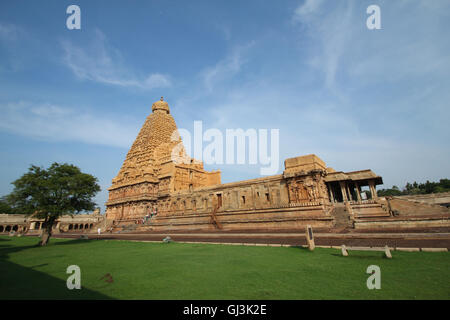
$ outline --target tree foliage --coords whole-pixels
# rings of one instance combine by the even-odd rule
[[[74,214],[82,211],[93,210],[96,204],[91,199],[100,191],[100,187],[97,183],[97,178],[89,174],[82,173],[78,167],[68,164],[53,163],[48,169],[32,165],[27,172],[20,178],[13,182],[14,188],[13,192],[6,197],[7,203],[11,204],[14,211],[26,214],[31,214],[36,217],[44,220],[43,226],[49,237],[54,223],[59,216],[66,214]]]
[[[5,197],[1,197],[0,200],[0,214],[13,214],[17,213],[13,207],[10,204],[7,198]]]
[[[389,189],[382,189],[377,192],[379,196],[393,196],[408,195],[425,194],[445,192],[450,192],[450,179],[440,179],[440,182],[431,182],[427,180],[425,183],[416,183],[418,182],[410,183],[408,182],[401,191],[396,185]]]

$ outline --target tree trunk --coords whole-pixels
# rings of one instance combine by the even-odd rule
[[[41,240],[39,243],[40,246],[45,246],[47,245],[49,240],[51,236],[51,231],[49,231],[45,229],[43,232]]]
[[[56,219],[52,217],[48,218],[47,216],[46,218],[43,225],[43,231],[41,241],[39,242],[39,246],[45,246],[47,245],[52,234],[52,231],[53,225]]]

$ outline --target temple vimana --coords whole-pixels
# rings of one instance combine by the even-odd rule
[[[285,160],[282,174],[242,181],[222,184],[220,171],[206,171],[201,162],[189,158],[182,148],[175,153],[186,161],[176,161],[172,155],[174,148],[182,142],[168,104],[162,99],[152,104],[152,113],[148,116],[117,175],[112,181],[106,206],[106,226],[112,230],[120,230],[131,224],[139,224],[138,228],[143,231],[208,230],[303,230],[307,224],[317,228],[339,228],[382,229],[388,227],[404,227],[441,226],[448,221],[448,208],[434,206],[431,215],[422,213],[430,211],[428,203],[422,205],[409,201],[406,206],[398,199],[382,199],[377,196],[376,186],[383,183],[382,178],[369,169],[349,172],[336,171],[314,154],[300,156]],[[396,207],[414,214],[401,217]],[[443,223],[443,214],[447,216]]]

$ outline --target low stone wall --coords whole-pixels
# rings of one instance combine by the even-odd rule
[[[355,230],[390,230],[394,229],[399,231],[403,230],[414,229],[441,228],[450,228],[450,220],[447,218],[408,218],[406,219],[396,219],[376,220],[366,221],[368,220],[361,221],[355,220],[354,225]]]
[[[441,217],[445,216],[450,217],[450,209],[446,208],[446,207],[434,204],[419,202],[404,198],[395,197],[390,200],[391,209],[398,212],[400,216],[427,216],[436,215]],[[387,201],[386,204],[387,207]]]
[[[450,192],[444,192],[442,193],[425,194],[421,195],[413,195],[397,196],[394,198],[408,200],[425,203],[438,205],[447,206],[447,208],[450,204]]]

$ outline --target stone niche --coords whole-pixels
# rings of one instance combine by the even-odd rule
[[[289,179],[288,183],[289,201],[291,203],[302,203],[322,201],[327,201],[327,191],[326,186],[324,180],[324,172],[316,170],[312,170],[309,174]]]

